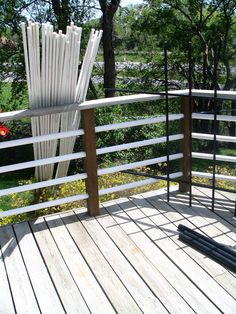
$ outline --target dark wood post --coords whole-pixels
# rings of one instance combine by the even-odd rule
[[[97,168],[96,145],[95,123],[94,118],[94,109],[81,110],[82,118],[82,125],[85,133],[83,139],[83,144],[84,150],[86,154],[84,161],[85,172],[87,173],[86,186],[86,190],[89,196],[87,202],[88,214],[92,216],[99,214],[99,204],[98,183]]]
[[[191,164],[190,159],[190,121],[192,109],[192,104],[190,105],[189,97],[185,96],[181,98],[181,112],[183,113],[184,117],[183,116],[181,131],[184,136],[183,140],[181,142],[181,152],[183,153],[183,157],[181,160],[180,168],[183,173],[183,175],[180,179],[184,182],[180,182],[179,187],[179,191],[184,193],[190,191],[190,184],[188,183],[190,180],[190,168]]]

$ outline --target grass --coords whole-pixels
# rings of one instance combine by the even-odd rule
[[[8,196],[4,196],[0,197],[0,211],[3,211],[8,210],[14,208],[13,204],[12,203],[12,196],[10,195],[6,195]],[[18,186],[18,179],[16,178],[9,178],[0,182],[0,189],[6,189],[11,187]]]
[[[46,202],[46,201],[70,196],[85,193],[85,185],[84,181],[80,180],[71,183],[67,183],[57,186],[57,188],[41,189],[40,194],[38,194],[38,202]],[[0,219],[0,225],[18,222],[24,220],[28,220],[36,217],[60,211],[73,209],[79,207],[86,206],[86,201],[79,201],[45,209],[29,214],[25,214],[8,217]],[[35,195],[33,191],[29,191],[7,196],[0,197],[0,211],[5,211],[14,208],[27,206],[35,202]],[[99,178],[99,189],[102,189],[120,185],[144,179],[143,177],[133,175],[124,173],[117,173],[110,175],[105,175]],[[160,181],[154,184],[122,191],[105,195],[100,197],[100,202],[103,202],[140,193],[165,187],[166,185],[165,181]],[[33,182],[29,180],[20,180],[15,177],[13,178],[8,178],[2,181],[1,180],[0,189],[4,189],[23,184],[29,184]]]
[[[22,93],[16,97],[15,96],[13,91],[12,93],[12,84],[10,83],[2,83],[1,81],[0,86],[0,112],[3,111],[12,111],[17,110],[24,109],[28,108],[28,97],[27,92],[26,90],[22,91]]]
[[[85,184],[83,180],[73,182],[60,185],[56,187],[41,189],[37,195],[32,191],[24,192],[7,196],[0,197],[0,211],[4,211],[15,208],[27,206],[37,202],[44,202],[51,200],[68,197],[73,195],[85,193]],[[61,211],[74,209],[75,208],[86,206],[86,201],[79,201],[45,209],[31,213],[21,214],[23,215],[17,215],[0,219],[0,225],[18,222],[24,220],[28,220],[40,216]],[[144,178],[140,176],[124,173],[114,173],[114,174],[99,176],[99,189],[103,189],[136,181],[143,180]],[[141,193],[166,187],[166,181],[159,181],[157,183],[109,194],[100,197],[100,202],[104,202]],[[13,177],[8,175],[3,178],[0,183],[0,189],[5,189],[21,185],[29,184],[34,181],[13,175]],[[194,170],[212,172],[212,161],[206,160],[194,160],[193,166]],[[236,176],[236,169],[228,166],[222,163],[222,166],[217,166],[217,172],[223,174]],[[217,181],[217,186],[231,188],[236,188],[235,183],[222,181]],[[224,149],[219,152],[222,154],[236,155],[236,152],[228,149]],[[199,178],[195,178],[194,181],[205,184],[210,184],[209,180]],[[143,168],[138,170],[145,173],[151,171],[149,168]]]
[[[203,159],[193,159],[193,170],[196,171],[201,171],[206,172],[211,166],[212,168],[213,163],[211,160]],[[223,148],[219,148],[219,149],[217,152],[217,154],[221,155],[230,156],[236,156],[236,149]],[[231,162],[223,162],[217,161],[217,163],[218,167],[223,169],[224,168],[232,169],[233,172],[235,168],[236,170],[236,164]]]
[[[220,154],[230,156],[236,156],[236,149],[221,148],[220,151],[219,149]]]

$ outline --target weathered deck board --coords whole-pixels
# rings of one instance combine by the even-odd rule
[[[178,247],[182,248],[185,253],[189,256],[193,258],[198,264],[211,274],[211,276],[215,276],[221,274],[225,272],[225,268],[208,258],[203,255],[197,251],[179,241],[178,242],[178,237],[177,226],[181,223],[186,225],[191,228],[195,226],[191,222],[174,210],[173,209],[171,204],[169,205],[163,200],[158,197],[160,196],[154,194],[146,198],[147,202],[154,208],[158,208],[158,212],[163,215],[159,215],[159,226],[162,227],[162,225],[168,225],[168,229],[163,228],[163,231],[167,233],[165,234],[173,240]],[[157,225],[157,219],[155,222]]]
[[[233,215],[232,211],[231,211],[226,208],[220,202],[219,204],[219,199],[216,198],[215,207],[215,213],[220,217],[229,223],[236,228],[236,219]],[[210,209],[211,207],[211,191],[210,189],[202,188],[201,189],[197,188],[193,188],[193,197],[202,204],[206,207]],[[216,194],[217,196],[217,191]]]
[[[40,218],[30,224],[39,247],[46,264],[49,270],[50,274],[62,303],[67,313],[78,313],[78,311],[85,313],[90,313],[85,303],[83,298],[78,289],[59,251],[54,240],[51,235],[43,218]]]
[[[194,254],[198,252],[188,247],[182,245],[184,244],[178,240],[176,229],[177,226],[181,217],[174,217],[168,218],[161,214],[159,209],[162,204],[169,206],[164,202],[158,202],[155,197],[148,198],[148,200],[152,199],[155,203],[155,206],[151,205],[150,202],[138,196],[132,197],[132,202],[137,206],[141,207],[141,211],[145,217],[150,219],[156,226],[164,226],[164,228],[158,229],[153,228],[148,231],[149,236],[151,235],[153,240],[160,246],[162,243],[162,249],[169,250],[173,250],[171,255],[179,267],[191,278],[216,306],[222,309],[226,313],[235,313],[235,300],[223,289],[219,286],[213,278],[212,278],[190,257],[189,252],[193,251]],[[170,212],[166,210],[166,215],[169,213],[176,213],[172,210]],[[173,241],[165,241],[167,237]],[[188,254],[182,254],[184,253],[188,250]],[[178,247],[173,247],[173,243],[177,246]],[[139,214],[139,218],[144,217]],[[183,250],[179,251],[181,247]],[[160,213],[158,216],[157,211]],[[174,224],[172,221],[173,218]]]
[[[0,313],[7,313],[11,314],[15,313],[15,311],[12,298],[7,276],[5,268],[2,253],[0,248],[0,291],[1,295],[0,300]],[[1,237],[1,232],[0,235]]]
[[[171,194],[171,201],[168,206],[173,207],[175,214],[179,213],[181,215],[186,219],[185,224],[203,234],[232,248],[234,248],[235,243],[231,237],[226,233],[219,230],[219,225],[222,230],[222,226],[219,221],[215,217],[219,218],[215,214],[200,205],[196,200],[192,200],[192,206],[190,209],[186,204],[186,198],[181,198],[185,195],[179,192],[176,192]],[[236,274],[232,273],[224,267],[220,265],[212,260],[208,258],[204,257],[204,260],[199,264],[204,265],[204,269],[214,278],[221,278],[216,280],[217,282],[221,281],[224,276],[227,278],[227,284],[223,287],[228,291],[229,288],[232,293],[231,293],[235,298],[236,293],[235,289],[231,290],[230,285],[235,286],[235,278]],[[164,194],[160,196],[164,200],[167,198]],[[211,219],[207,218],[209,211]],[[233,233],[228,232],[230,236]],[[201,254],[202,258],[204,256]]]
[[[59,215],[54,215],[45,218],[48,225],[56,243],[75,281],[83,297],[91,312],[94,313],[98,312],[105,313],[115,313],[115,312],[112,306],[101,289],[96,279],[93,275],[86,262],[73,241],[68,231],[62,221]]]
[[[202,312],[211,314],[212,313],[220,313],[219,311],[209,300],[184,274],[154,243],[147,235],[143,232],[138,223],[136,224],[119,206],[115,201],[104,204],[105,208],[114,220],[114,224],[117,223],[124,231],[135,243],[144,253],[149,259],[153,264],[162,274],[168,281],[182,296],[191,307],[196,313],[202,313]],[[129,211],[136,209],[130,205],[132,204],[125,201],[129,207]]]
[[[164,307],[158,299],[151,291],[131,265],[109,237],[95,219],[85,219],[88,217],[83,215],[79,214],[78,215],[84,226],[90,235],[114,270],[126,287],[139,306],[141,310],[147,313],[167,313]],[[121,233],[120,235],[123,242],[124,240]]]
[[[141,313],[141,311],[137,304],[134,300],[118,277],[114,272],[111,266],[107,261],[85,229],[73,212],[66,214],[62,214],[60,215],[67,227],[76,244],[89,265],[100,284],[111,302],[118,313]]]
[[[147,284],[153,292],[162,302],[167,308],[169,312],[174,313],[179,313],[182,311],[185,313],[193,313],[192,309],[188,305],[185,301],[178,293],[154,266],[144,254],[126,234],[122,230],[109,216],[105,216],[98,219],[103,227],[122,252]]]
[[[236,243],[236,228],[235,228],[229,223],[220,216],[217,215],[210,210],[201,203],[196,199],[192,199],[192,205],[193,205],[191,209],[194,211],[194,215],[197,215],[202,217],[206,220],[208,224],[215,226],[216,228],[220,230],[221,234],[228,236],[231,239]],[[188,209],[188,196],[184,194],[177,192],[171,195],[176,196],[176,201],[177,203],[181,203],[186,206],[187,206]]]
[[[17,313],[29,313],[27,314],[36,313],[40,313],[40,311],[30,282],[17,242],[13,232],[12,226],[8,226],[0,229],[0,245],[2,250],[2,254],[4,259],[9,280],[12,292],[14,299],[15,308]]]
[[[0,313],[88,313],[194,313],[236,313],[236,275],[224,267],[179,240],[177,226],[182,223],[231,247],[236,248],[236,232],[235,220],[228,195],[216,195],[216,213],[209,211],[210,201],[206,190],[198,188],[193,198],[192,207],[188,207],[188,195],[176,192],[176,188],[172,188],[171,202],[167,204],[165,189],[105,203],[101,210],[101,215],[96,217],[88,217],[84,209],[76,210],[43,217],[29,223],[25,222],[0,228],[0,278]]]
[[[19,247],[21,251],[24,258],[24,262],[27,270],[41,311],[48,314],[52,313],[52,308],[55,313],[65,313],[60,301],[54,288],[53,284],[43,261],[28,224],[27,221],[19,224],[14,225],[14,228]]]
[[[215,225],[210,222],[206,221],[202,216],[197,216],[196,210],[198,207],[194,208],[194,200],[192,204],[193,206],[190,208],[180,204],[178,198],[172,195],[171,200],[170,206],[174,208],[174,210],[183,216],[186,220],[184,224],[195,230],[216,240],[226,245],[232,244],[232,238],[226,237],[224,233],[220,234],[219,229],[215,228]],[[223,287],[226,291],[236,299],[236,279],[234,274],[230,272],[224,267],[213,261],[201,254],[200,257],[205,258],[202,260],[200,260],[200,265],[204,265],[204,269]],[[200,259],[196,259],[197,263]],[[181,192],[176,195],[181,195]],[[194,251],[194,253],[194,258],[196,255]]]
[[[230,216],[232,216],[231,213],[233,214],[234,213],[235,203],[235,197],[232,193],[215,190],[215,209],[217,209],[220,214],[222,209],[222,214],[224,211],[229,212]],[[201,187],[200,189],[197,187],[193,187],[193,195],[195,196],[199,196],[199,200],[200,198],[203,203],[205,202],[205,203],[208,208],[212,208],[211,207],[212,189]]]
[[[222,195],[225,199],[229,201],[230,207],[230,211],[231,209],[234,214],[236,199],[236,193],[227,192],[223,192],[219,191],[217,192]]]

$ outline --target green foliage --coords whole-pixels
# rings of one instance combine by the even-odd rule
[[[58,186],[58,188],[48,188],[38,190],[38,198],[37,202],[42,202],[68,197],[73,195],[86,193],[85,183],[83,180],[79,180],[71,183],[66,183]],[[99,190],[129,183],[143,179],[143,177],[125,173],[113,173],[115,174],[104,175],[98,178],[98,182]],[[106,195],[100,197],[100,203],[108,200],[115,199],[121,197],[130,195],[141,192],[147,191],[151,188],[148,186],[144,186],[144,187],[132,189],[132,191],[127,191],[127,190]],[[80,201],[76,202],[64,204],[46,209],[39,213],[44,215],[53,212],[57,211],[68,210],[83,206],[86,206],[86,201]],[[151,187],[155,189],[165,186],[165,182],[159,182]],[[150,170],[147,168],[142,168],[137,171],[143,172],[147,172]]]
[[[216,173],[218,174],[230,176],[236,176],[236,169],[232,169],[232,168],[226,165],[224,166],[221,165],[216,167]],[[228,189],[232,189],[230,190],[235,191],[236,189],[236,183],[234,182],[222,180],[216,180],[216,187],[221,188]],[[201,184],[212,185],[212,180],[203,178],[199,178],[195,177],[193,178],[193,182],[199,183]],[[207,171],[208,173],[212,173],[214,167],[210,166]]]
[[[27,206],[35,203],[39,203],[67,197],[79,194],[86,193],[85,184],[84,180],[80,180],[69,183],[65,183],[56,187],[45,188],[37,190],[35,195],[33,191],[23,192],[19,194],[14,194],[6,198],[1,198],[1,204],[0,211],[3,211],[15,208]],[[3,225],[31,219],[44,215],[61,211],[72,210],[76,208],[86,206],[86,201],[77,201],[79,202],[68,203],[53,207],[47,208],[46,209],[24,214],[12,216],[0,219],[0,225]],[[125,184],[143,179],[143,177],[124,173],[116,173],[114,174],[106,175],[99,177],[99,189],[102,189]],[[148,191],[151,189],[158,189],[166,186],[164,181],[161,181],[154,184],[115,193],[108,194],[100,197],[100,202],[103,202],[121,197],[126,197],[135,194]],[[6,188],[18,184],[14,181],[5,182],[5,186],[3,182],[0,188]],[[32,179],[28,180],[22,180],[17,183],[20,185],[30,184],[35,181]],[[137,169],[141,172],[147,172],[151,170],[148,168]]]
[[[96,125],[104,125],[113,123],[117,123],[140,119],[156,117],[161,115],[165,115],[165,101],[155,101],[148,103],[140,103],[118,106],[107,108],[96,109]],[[97,146],[98,148],[139,141],[165,136],[166,132],[165,123],[156,123],[158,124],[153,124],[121,129],[107,132],[97,133]],[[99,162],[102,163],[109,161],[115,163],[141,161],[141,160],[155,158],[161,156],[166,155],[166,144],[158,144],[156,145],[147,146],[123,151],[115,153],[107,154],[104,156],[99,156]],[[175,134],[180,133],[180,121],[173,121],[170,125],[170,134]],[[170,112],[174,113],[180,110],[178,101],[172,100],[174,101],[170,101]],[[170,153],[179,151],[179,142],[172,142]]]
[[[5,196],[0,197],[0,211],[5,211],[16,208],[21,207],[23,207],[32,204],[34,201],[34,193],[31,192],[33,191],[26,191],[28,192],[23,192],[19,194],[13,194]],[[19,180],[14,176],[11,177],[7,176],[0,181],[0,189],[6,189],[12,187],[14,187],[20,185],[31,184],[33,181],[33,179],[27,180]],[[21,214],[2,218],[0,218],[0,225],[6,225],[11,223],[15,223],[31,219],[35,217],[34,213],[23,213],[25,214]]]
[[[24,162],[33,160],[33,150],[32,145],[25,145],[23,146],[15,146],[10,148],[2,149],[1,152],[0,166],[1,166],[18,163],[20,162]],[[31,137],[31,126],[28,120],[23,121],[14,121],[5,123],[9,130],[9,135],[5,138],[0,138],[0,142],[5,141]],[[32,176],[32,171],[30,170],[28,171],[24,171],[27,173],[31,173]],[[16,176],[18,176],[17,173]]]
[[[212,48],[217,47],[219,67],[219,88],[230,89],[236,89],[236,79],[231,67],[235,66],[236,46],[234,35],[236,30],[235,1],[213,1],[183,0],[173,1],[151,0],[145,2],[144,6],[133,6],[124,9],[120,8],[115,18],[115,28],[113,44],[116,50],[117,61],[135,61],[135,65],[126,64],[123,68],[117,71],[117,87],[137,91],[159,91],[164,89],[164,65],[163,46],[166,41],[169,50],[168,59],[168,69],[169,89],[185,87],[188,81],[188,41],[192,41],[194,70],[193,83],[196,88],[213,88],[212,74],[213,70],[213,53]],[[25,20],[25,16],[30,16],[35,20],[42,22],[49,20],[55,25],[60,25],[61,17],[53,11],[51,2],[14,0],[9,2],[0,0],[0,31],[5,40],[1,43],[0,66],[0,107],[3,112],[28,107],[27,94],[21,36],[18,23]],[[141,103],[96,109],[96,125],[116,123],[148,117],[155,117],[165,113],[165,102],[159,102]],[[57,188],[42,189],[34,195],[32,191],[2,198],[0,210],[4,210],[17,207],[26,206],[37,201],[41,202],[85,192],[84,181],[80,181],[62,185]],[[103,147],[153,138],[165,135],[165,123],[152,125],[105,132],[97,134],[97,147]],[[99,164],[108,166],[153,158],[166,154],[166,144],[160,144],[124,151],[99,157]],[[4,150],[0,160],[1,165],[30,160],[33,154],[31,145]],[[100,188],[104,188],[130,182],[141,178],[122,173],[112,175],[104,176],[99,180]],[[81,0],[68,1],[70,18],[81,25],[94,13],[81,9]],[[2,223],[8,223],[60,210],[64,210],[85,205],[84,201],[59,206],[35,213],[2,219]],[[25,138],[31,134],[29,121],[7,123],[10,132],[9,139]],[[212,111],[213,103],[208,100],[196,100],[194,111]],[[211,171],[212,162],[204,159],[193,162],[194,170]],[[205,121],[194,121],[194,131],[211,133],[212,125]],[[219,123],[218,128],[220,134],[235,136],[235,127],[228,123]],[[193,144],[193,150],[211,152],[211,142],[195,140]],[[103,84],[97,84],[89,90],[88,99],[103,97]],[[217,172],[235,176],[235,167],[219,164]],[[161,164],[149,169],[138,169],[156,174],[161,170],[165,172],[166,164]],[[218,101],[218,109],[228,110],[235,107],[235,103]],[[86,35],[91,27],[99,27],[100,20],[90,20],[84,27]],[[126,196],[128,191],[103,196],[100,201]],[[179,101],[171,100],[170,104],[170,113],[179,113]],[[170,122],[171,134],[179,133],[180,127],[179,122]],[[78,173],[82,168],[81,162],[73,162],[70,171]],[[219,148],[222,154],[235,155],[235,151],[225,146]],[[170,153],[179,152],[179,143],[172,142]],[[17,185],[15,180],[10,182],[4,179],[3,188]],[[95,68],[94,75],[103,76],[103,69]],[[225,182],[218,181],[220,187],[236,187]],[[81,151],[81,138],[76,143],[75,151]],[[130,194],[139,193],[149,187],[131,190]],[[162,187],[162,183],[152,186],[152,189]],[[88,5],[94,5],[89,1],[82,1]],[[210,182],[198,178],[199,182]],[[31,176],[33,172],[29,172],[26,176]],[[16,174],[12,172],[12,177],[16,178]],[[10,77],[10,83],[5,81]],[[172,170],[177,165],[173,163]],[[85,40],[81,45],[85,47]]]

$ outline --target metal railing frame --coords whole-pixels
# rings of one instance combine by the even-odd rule
[[[180,186],[180,190],[188,192],[192,185],[213,188],[210,185],[192,184],[189,178],[192,173],[190,159],[191,159],[190,150],[188,139],[192,137],[191,127],[189,122],[192,120],[191,106],[193,98],[196,92],[198,98],[200,91],[192,90],[192,98],[189,95],[189,90],[183,90],[181,91],[165,92],[165,94],[153,95],[146,94],[116,97],[112,99],[91,101],[86,102],[81,105],[84,129],[76,131],[79,135],[84,135],[84,153],[75,153],[75,155],[82,154],[81,157],[84,155],[86,173],[65,177],[65,181],[69,182],[78,177],[82,178],[86,180],[86,194],[74,198],[75,200],[80,199],[87,199],[88,211],[89,215],[97,215],[99,212],[99,195],[119,190],[119,187],[110,188],[103,191],[98,191],[97,176],[106,173],[111,173],[115,171],[111,168],[97,170],[97,166],[96,159],[99,152],[96,148],[95,141],[96,131],[99,132],[113,129],[113,125],[95,127],[94,122],[94,108],[111,105],[122,104],[162,99],[176,98],[176,95],[181,96],[182,115],[169,115],[168,100],[166,102],[166,115],[159,118],[149,119],[148,123],[153,123],[157,121],[164,122],[183,118],[182,129],[183,133],[182,138],[182,158],[177,158],[182,160],[181,172],[176,174],[179,176],[182,172],[181,179],[178,179],[168,171],[166,176],[153,176],[146,174],[138,173],[139,176],[145,176],[149,178],[143,182],[143,184],[153,183],[157,180],[165,180],[168,182],[177,182]],[[47,107],[46,113],[39,110],[28,110],[12,113],[0,113],[0,121],[7,121],[29,116],[38,116],[42,114],[49,114]],[[43,208],[42,206],[49,207],[60,203],[60,199],[42,204],[28,206],[28,211]],[[60,138],[60,134],[42,136],[42,140],[48,140],[54,138]],[[30,142],[34,143],[34,137],[30,139],[14,140],[14,145],[19,141],[26,144]],[[61,183],[62,179],[52,179],[49,186],[55,185]],[[166,162],[174,159],[167,150]],[[162,142],[169,142],[172,136],[168,134],[168,136],[163,138]],[[122,186],[120,189],[132,188],[136,184],[131,184]],[[114,125],[114,130],[125,125],[121,123]],[[61,201],[61,203],[72,201],[73,196]],[[67,111],[65,107],[57,108],[61,112]],[[35,186],[39,185],[46,186],[47,182],[42,183],[35,183]],[[220,189],[214,186],[215,189],[233,192],[232,190],[226,189]],[[66,137],[68,132],[64,132],[61,137]],[[226,96],[219,93],[216,97],[222,97]],[[70,105],[69,108],[74,110],[75,105]],[[144,125],[144,119],[140,121],[140,125]],[[8,142],[2,142],[0,145],[4,146]],[[125,171],[130,173],[134,173],[126,169],[120,171]],[[11,210],[12,215],[19,212]],[[113,149],[120,149],[117,144]],[[136,120],[136,123],[130,122],[131,126],[133,124],[138,125]],[[236,97],[236,93],[231,94],[232,97]],[[39,143],[40,137],[35,139]],[[107,150],[102,148],[103,154]],[[139,163],[131,165],[133,168]],[[168,198],[170,192],[167,188]],[[189,199],[191,200],[191,193],[189,193]],[[69,130],[68,136],[72,136]],[[119,166],[114,170],[120,170]],[[65,156],[72,159],[75,157]],[[205,97],[205,90],[202,97]],[[49,112],[53,109],[49,107]],[[129,127],[129,123],[126,123],[127,127]],[[142,183],[137,183],[139,187]],[[140,145],[144,147],[145,143]],[[54,158],[60,158],[60,155]],[[207,90],[208,96],[210,92]],[[162,139],[157,139],[158,142]],[[212,90],[211,94],[214,95]]]

